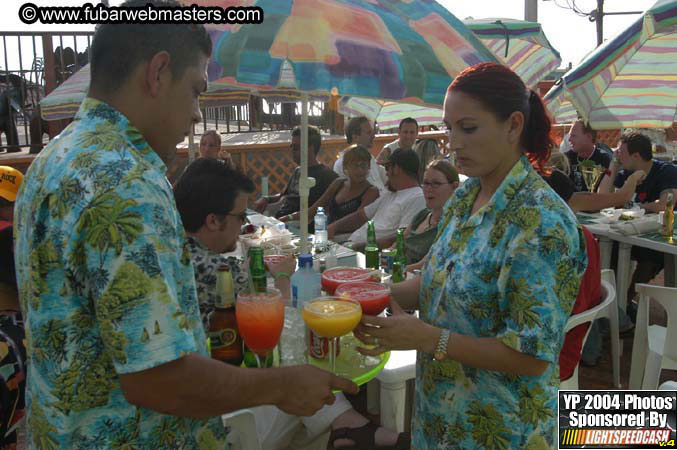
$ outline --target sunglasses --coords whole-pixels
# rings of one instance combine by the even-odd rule
[[[246,210],[238,214],[235,214],[227,213],[224,215],[231,216],[238,218],[242,224],[249,222],[248,221]]]
[[[435,189],[439,188],[444,185],[450,184],[451,183],[431,182],[425,182],[425,181],[421,184],[425,187],[429,187]]]

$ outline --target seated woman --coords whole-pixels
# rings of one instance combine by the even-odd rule
[[[330,224],[346,216],[371,203],[379,197],[379,190],[367,181],[371,159],[371,155],[366,148],[358,144],[349,146],[344,154],[343,169],[347,177],[334,180],[321,197],[309,209],[309,220],[312,220],[319,207],[323,207],[327,216],[327,223]],[[281,221],[285,222],[299,219],[301,213],[298,212],[281,217]]]
[[[408,265],[406,270],[411,271],[422,267],[424,258],[437,236],[438,226],[444,206],[459,185],[459,176],[457,171],[448,160],[434,160],[428,164],[423,177],[423,188],[426,207],[417,214],[404,232],[405,242],[405,251]]]

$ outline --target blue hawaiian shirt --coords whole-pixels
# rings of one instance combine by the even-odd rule
[[[513,349],[550,363],[542,376],[513,376],[500,372],[473,368],[452,360],[436,362],[430,354],[419,353],[417,361],[415,415],[413,423],[412,449],[436,448],[499,449],[518,448],[540,449],[552,448],[557,420],[557,392],[559,385],[558,357],[564,338],[564,327],[572,309],[587,262],[584,237],[571,210],[532,168],[524,156],[515,165],[487,204],[471,215],[471,209],[481,187],[477,178],[470,178],[458,189],[448,203],[439,226],[440,232],[428,255],[422,275],[420,295],[420,318],[426,322],[462,335],[496,338]]]
[[[166,175],[166,166],[128,119],[105,103],[87,97],[72,124],[48,144],[28,170],[16,204],[15,224],[17,275],[22,308],[25,313],[28,362],[27,400],[28,448],[101,449],[121,448],[152,449],[224,449],[225,431],[220,418],[197,420],[165,415],[127,403],[121,389],[119,375],[137,372],[164,364],[193,351],[206,356],[206,336],[200,319],[192,264],[183,246],[185,234]]]

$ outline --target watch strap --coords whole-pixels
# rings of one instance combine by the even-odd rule
[[[443,329],[440,335],[434,354],[434,358],[439,361],[445,359],[447,354],[447,348],[450,335],[450,331],[446,329]]]

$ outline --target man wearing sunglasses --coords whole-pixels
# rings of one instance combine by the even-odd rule
[[[366,242],[367,220],[374,220],[377,240],[389,238],[395,235],[397,229],[408,226],[415,215],[425,207],[425,200],[418,180],[419,160],[414,150],[397,149],[390,156],[385,166],[388,179],[387,184],[388,192],[380,196],[377,200],[340,220],[329,225],[328,230],[329,238],[332,239],[337,235],[345,233],[352,233],[349,238],[355,249],[361,249]]]

